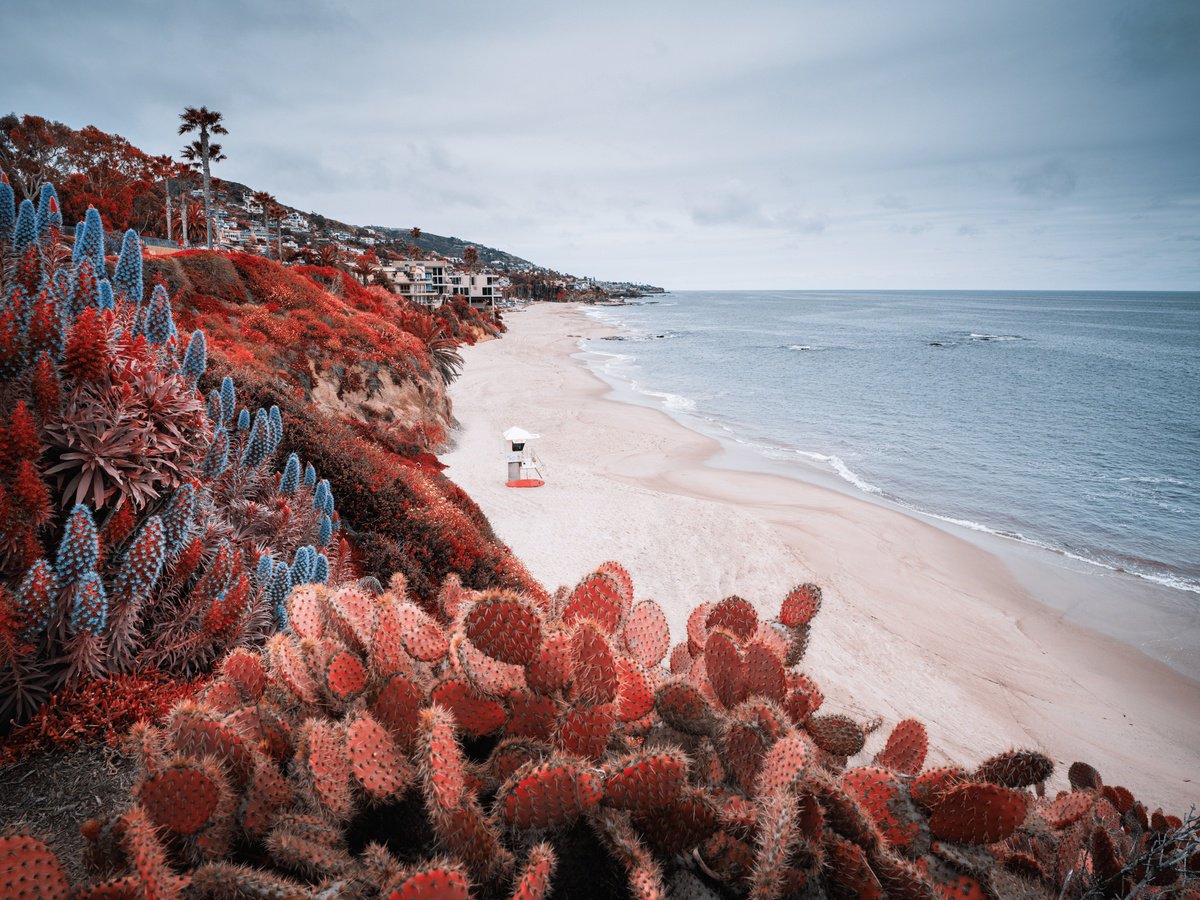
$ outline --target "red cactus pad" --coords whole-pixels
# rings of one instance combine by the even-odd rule
[[[572,638],[571,649],[574,662],[574,686],[576,698],[584,702],[595,704],[607,704],[615,700],[619,684],[614,653],[604,632],[596,623],[585,619],[578,622]]]
[[[634,815],[634,823],[655,849],[668,858],[691,850],[709,837],[718,826],[717,810],[702,790],[685,787],[683,791],[669,807],[653,810],[645,815]]]
[[[1044,813],[1046,820],[1055,828],[1062,829],[1082,819],[1095,805],[1095,795],[1089,792],[1073,792],[1064,794],[1051,803]]]
[[[868,863],[866,855],[861,847],[837,835],[830,835],[826,847],[829,854],[826,867],[839,896],[849,896],[865,900],[884,900],[885,895],[878,879]]]
[[[0,837],[0,896],[17,900],[55,900],[68,897],[70,885],[60,863],[55,855],[42,841],[27,835],[18,833]]]
[[[327,664],[325,672],[325,682],[330,695],[339,702],[347,702],[353,699],[365,688],[367,681],[367,672],[357,655],[349,650],[342,650],[333,654]]]
[[[230,653],[221,666],[222,675],[230,682],[238,686],[246,695],[250,701],[255,702],[261,698],[267,684],[267,677],[260,654],[244,649],[237,649]]]
[[[325,624],[324,613],[318,586],[314,584],[307,584],[293,589],[286,601],[289,628],[299,637],[317,640],[325,636]]]
[[[617,715],[621,721],[629,722],[641,718],[652,711],[654,704],[654,688],[649,676],[635,661],[625,657],[617,657],[616,662],[619,683]]]
[[[815,761],[815,749],[809,739],[800,734],[793,734],[784,737],[774,743],[765,755],[757,776],[755,796],[764,796],[785,790],[800,778],[808,765]]]
[[[497,805],[508,824],[522,830],[566,827],[601,801],[602,789],[595,777],[577,763],[561,759],[553,759],[544,763],[530,764],[517,771],[499,791]]]
[[[580,704],[565,711],[559,721],[557,743],[560,748],[575,755],[599,760],[604,754],[615,723],[615,708],[613,704],[592,705]]]
[[[1007,839],[1024,820],[1028,811],[1028,798],[1023,794],[997,785],[968,783],[953,788],[934,806],[930,820],[930,828],[938,838],[965,843],[994,843]]]
[[[689,615],[686,626],[687,643],[689,651],[693,657],[700,655],[704,649],[708,638],[707,619],[713,608],[713,604],[705,602],[695,607]]]
[[[353,778],[372,799],[383,800],[398,797],[411,782],[414,774],[412,769],[388,731],[366,712],[357,715],[346,728],[345,741]]]
[[[395,603],[389,600],[379,606],[369,657],[370,665],[374,672],[387,677],[397,673],[410,674],[413,668],[412,661],[405,648],[405,634],[394,609]]]
[[[612,634],[623,619],[628,608],[617,582],[607,575],[594,573],[585,577],[575,588],[567,599],[561,618],[564,624],[572,624],[583,619],[589,619],[596,623],[606,634]]]
[[[520,666],[502,662],[481,652],[460,630],[450,640],[450,655],[457,674],[465,675],[472,684],[482,693],[497,697],[503,697],[513,690],[523,689],[526,685],[525,670]]]
[[[928,743],[926,730],[922,723],[915,719],[906,719],[897,723],[890,734],[884,748],[875,758],[875,764],[903,774],[914,775],[919,773],[924,763],[927,752]]]
[[[452,677],[443,680],[432,690],[431,699],[451,712],[460,728],[469,735],[480,736],[492,733],[504,727],[507,716],[505,707],[495,700],[480,693],[465,678]]]
[[[829,753],[837,756],[850,757],[862,750],[865,740],[862,729],[849,717],[838,714],[819,716],[810,716],[804,726],[817,746]]]
[[[739,881],[751,873],[754,863],[753,850],[749,844],[718,829],[702,844],[699,851],[701,857],[710,870],[723,881],[730,882]]]
[[[918,804],[927,809],[934,807],[946,793],[954,787],[969,781],[968,773],[963,769],[951,766],[934,768],[920,774],[910,783],[910,794]]]
[[[550,694],[564,690],[570,682],[574,671],[574,664],[572,650],[572,635],[566,632],[556,631],[547,633],[537,655],[526,668],[526,681],[530,688],[541,693]]]
[[[224,791],[220,771],[212,766],[205,766],[187,761],[178,761],[148,776],[136,789],[135,795],[154,822],[180,835],[193,835],[212,823],[220,805]]]
[[[843,785],[849,793],[855,796],[876,822],[880,832],[893,846],[906,851],[913,847],[921,836],[923,817],[911,801],[897,777],[887,769],[875,767],[864,767],[847,770],[842,777]]]
[[[743,670],[743,662],[741,654],[733,638],[723,631],[718,630],[710,633],[704,652],[705,669],[709,682],[712,686],[717,697],[727,709],[731,709],[747,697],[747,688]]]
[[[748,723],[741,721],[728,722],[722,737],[722,744],[724,748],[724,758],[727,762],[732,780],[743,790],[749,793],[753,790],[769,744],[761,730]]]
[[[596,568],[596,573],[609,576],[616,584],[623,602],[627,608],[632,604],[634,595],[634,587],[632,579],[627,569],[617,561],[606,561]]]
[[[427,800],[431,806],[442,808],[455,808],[460,805],[466,789],[464,776],[462,755],[455,736],[453,717],[447,709],[435,704],[421,711],[418,725],[420,762],[423,770]]]
[[[523,666],[529,664],[536,657],[542,641],[542,620],[532,603],[514,594],[502,591],[486,592],[468,610],[463,621],[466,636],[481,652],[501,662]]]
[[[505,731],[509,737],[526,737],[549,742],[554,733],[560,709],[559,702],[550,696],[535,693],[525,690],[518,690],[508,696],[509,718]]]
[[[633,607],[623,626],[623,641],[628,654],[645,666],[656,666],[662,661],[670,647],[670,629],[666,617],[659,604],[652,600],[643,600]]]
[[[517,770],[527,763],[542,760],[549,751],[544,743],[530,740],[508,739],[497,744],[486,764],[487,771],[494,780],[501,784],[508,780]]]
[[[280,633],[270,639],[267,646],[272,669],[277,681],[287,688],[302,703],[311,705],[317,703],[319,698],[316,684],[309,672],[298,645],[286,634]]]
[[[1133,808],[1135,801],[1133,794],[1126,788],[1122,786],[1111,786],[1105,785],[1100,790],[1100,794],[1112,804],[1117,811],[1123,815],[1128,812]]]
[[[743,598],[733,595],[722,600],[714,606],[705,619],[705,628],[710,631],[720,627],[730,632],[743,642],[750,640],[758,629],[758,616],[753,606]]]
[[[694,661],[693,657],[686,642],[682,642],[672,648],[669,661],[669,669],[672,674],[686,674],[690,668]]]
[[[667,681],[656,690],[655,707],[660,717],[670,726],[684,732],[699,735],[711,734],[717,725],[717,718],[711,705],[696,686],[681,678],[677,678]]]
[[[302,738],[306,751],[302,757],[306,773],[312,784],[315,796],[325,809],[340,821],[348,818],[353,811],[353,800],[350,788],[351,772],[346,755],[342,731],[337,725],[325,720],[311,719],[303,725]]]
[[[975,774],[974,779],[1012,788],[1029,787],[1046,781],[1053,772],[1054,762],[1044,754],[1037,751],[1027,750],[1011,750],[992,757],[980,765]]]
[[[419,868],[398,884],[392,887],[387,894],[388,900],[470,900],[469,882],[465,873],[459,867],[448,864],[428,864]]]
[[[233,727],[210,719],[195,703],[185,702],[174,708],[167,726],[173,735],[176,748],[183,754],[195,757],[211,755],[226,763],[240,776],[246,776],[253,770],[254,760],[252,750]]]
[[[1068,771],[1068,779],[1073,791],[1092,790],[1099,790],[1103,785],[1102,779],[1098,771],[1088,763],[1076,761],[1072,763]]]
[[[340,589],[330,595],[325,605],[328,618],[344,639],[361,652],[366,653],[371,649],[378,620],[378,601],[359,587],[349,586]]]
[[[629,811],[637,815],[645,815],[672,805],[677,801],[686,782],[688,768],[687,759],[680,750],[635,754],[620,761],[613,766],[606,781],[604,801],[606,805]]]
[[[240,808],[240,820],[242,828],[253,838],[260,838],[265,835],[279,811],[294,802],[293,790],[280,774],[278,767],[264,760],[259,760]]]
[[[545,900],[550,894],[552,879],[557,863],[557,857],[550,844],[540,843],[530,849],[525,867],[518,876],[511,895],[512,900]]]
[[[822,600],[822,591],[818,585],[807,583],[796,587],[786,596],[781,605],[779,619],[782,624],[790,628],[807,625],[819,610]]]
[[[411,747],[417,722],[417,715],[423,699],[422,693],[412,679],[403,674],[395,674],[378,691],[368,706],[374,716],[387,727],[401,748],[406,750]]]
[[[418,607],[408,602],[397,604],[392,609],[400,630],[406,651],[414,658],[426,662],[435,662],[445,656],[448,648],[447,639],[439,624]]]
[[[782,704],[786,698],[787,688],[786,673],[780,658],[771,648],[756,640],[748,646],[744,655],[743,668],[744,680],[747,696],[760,695]]]

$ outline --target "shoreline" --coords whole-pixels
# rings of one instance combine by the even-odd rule
[[[796,481],[834,491],[856,501],[872,504],[927,524],[1002,558],[1012,573],[1041,604],[1058,610],[1076,624],[1099,631],[1164,663],[1188,679],[1200,683],[1200,593],[1148,576],[1123,570],[1035,540],[1008,535],[979,523],[962,521],[909,504],[876,487],[867,491],[855,479],[816,462],[818,455],[793,447],[771,448],[795,454],[791,459],[769,457],[737,437],[733,430],[719,421],[698,414],[689,406],[672,406],[673,398],[640,388],[618,375],[609,373],[604,357],[615,361],[626,358],[618,352],[580,346],[572,356],[611,389],[606,399],[656,410],[690,431],[711,439],[716,447],[703,465],[722,471],[753,472]],[[604,322],[580,306],[577,311],[591,334],[581,335],[579,345],[621,334],[621,326]]]
[[[802,667],[823,685],[829,710],[885,719],[863,756],[869,757],[898,718],[919,717],[930,729],[931,761],[973,763],[1010,746],[1039,746],[1059,763],[1051,788],[1065,786],[1065,768],[1077,758],[1092,763],[1113,783],[1124,783],[1148,801],[1179,809],[1200,800],[1200,685],[1136,648],[1078,623],[1080,615],[1038,602],[1046,593],[1093,596],[1095,580],[1064,569],[1052,577],[904,511],[795,477],[721,467],[721,443],[684,425],[661,409],[625,401],[579,357],[578,338],[613,332],[574,306],[535,306],[509,317],[506,338],[468,349],[465,376],[450,389],[460,427],[456,448],[442,457],[450,476],[478,502],[499,536],[547,587],[573,583],[607,558],[628,566],[639,596],[661,601],[678,642],[686,613],[697,603],[736,593],[769,610],[799,581],[816,581],[827,596]],[[536,447],[549,466],[546,487],[523,492],[503,488],[501,431],[513,423],[544,434]]]

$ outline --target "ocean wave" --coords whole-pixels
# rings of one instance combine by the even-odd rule
[[[1009,342],[1028,341],[1029,338],[1019,335],[1002,335],[983,333],[976,333],[972,332],[967,334],[968,339],[975,342]]]
[[[696,410],[696,401],[687,397],[669,392],[657,391],[641,387],[635,380],[629,380],[630,387],[637,393],[660,400],[665,408],[675,411],[691,412]]]
[[[683,336],[686,332],[672,331],[656,333],[640,333],[634,332],[626,334],[616,335],[611,335],[600,338],[602,340],[616,342],[631,342],[636,343],[663,340],[667,340]]]

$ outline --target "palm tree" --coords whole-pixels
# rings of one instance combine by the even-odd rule
[[[282,232],[282,219],[285,209],[282,205],[275,201],[272,196],[269,207],[270,214],[276,218],[278,243],[277,248],[279,261],[283,263]],[[268,225],[268,257],[269,255],[270,236]]]
[[[210,185],[210,164],[227,158],[222,154],[220,145],[210,143],[209,138],[210,134],[228,134],[227,130],[222,123],[222,114],[202,106],[198,109],[188,106],[180,116],[181,122],[178,132],[181,135],[195,131],[199,131],[199,139],[188,146],[194,149],[203,168],[203,190],[205,214],[207,223],[207,247],[212,248],[212,227]]]

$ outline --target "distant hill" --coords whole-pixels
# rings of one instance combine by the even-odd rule
[[[410,234],[410,230],[373,225],[369,226],[389,239],[415,244],[423,250],[433,252],[443,256],[461,259],[467,247],[475,247],[478,253],[480,262],[486,265],[493,265],[505,268],[544,268],[508,252],[451,236],[443,236],[424,232],[414,241]]]

